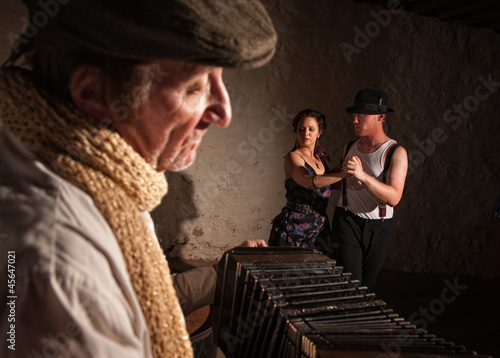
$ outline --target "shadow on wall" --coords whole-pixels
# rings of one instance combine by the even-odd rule
[[[191,237],[185,233],[182,228],[185,221],[194,220],[200,216],[198,209],[194,202],[194,191],[193,182],[190,177],[182,173],[168,172],[166,174],[168,185],[168,193],[163,199],[160,205],[151,213],[155,226],[160,244],[165,254],[168,258],[176,246],[182,246],[187,244]]]

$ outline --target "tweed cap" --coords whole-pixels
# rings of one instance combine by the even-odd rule
[[[263,5],[257,0],[54,0],[50,1],[30,0],[23,0],[30,12],[30,19],[35,26],[45,17],[44,25],[38,27],[37,40],[55,46],[62,46],[67,49],[89,50],[98,53],[120,58],[144,61],[158,59],[171,59],[227,67],[254,68],[262,65],[269,61],[274,54],[277,37],[274,27]]]

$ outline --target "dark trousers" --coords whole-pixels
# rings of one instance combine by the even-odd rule
[[[352,274],[351,279],[360,280],[363,286],[367,286],[369,291],[371,291],[375,283],[378,274],[383,264],[388,253],[393,236],[392,219],[376,220],[371,220],[363,219],[343,208],[337,207],[335,213],[332,224],[332,246],[337,248],[333,254],[333,258],[337,260],[338,265],[344,267],[343,272],[349,272]]]

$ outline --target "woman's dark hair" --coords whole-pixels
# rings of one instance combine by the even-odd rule
[[[318,128],[321,133],[325,132],[326,126],[326,116],[322,113],[316,110],[310,109],[305,109],[301,111],[293,118],[292,124],[294,133],[296,133],[299,122],[303,119],[308,117],[312,117],[316,119],[318,124]]]
[[[299,112],[294,118],[292,122],[293,132],[296,133],[298,125],[303,118],[311,117],[315,118],[318,124],[318,129],[320,133],[324,133],[326,126],[326,116],[322,113],[316,110],[310,109],[304,109]],[[316,155],[318,155],[319,139],[316,142],[314,153]],[[291,151],[298,149],[298,144],[297,141]]]

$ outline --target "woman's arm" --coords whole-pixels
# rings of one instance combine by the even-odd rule
[[[315,186],[318,188],[334,184],[340,181],[345,178],[352,176],[346,172],[340,172],[332,172],[320,175],[316,175],[314,182]],[[311,177],[311,183],[313,180],[313,176],[309,176]]]
[[[305,188],[310,189],[324,187],[338,182],[344,178],[351,176],[352,175],[345,172],[328,173],[315,175],[310,175],[304,167],[304,159],[299,155],[291,151],[285,158],[285,174],[287,178],[292,177],[294,181]]]

